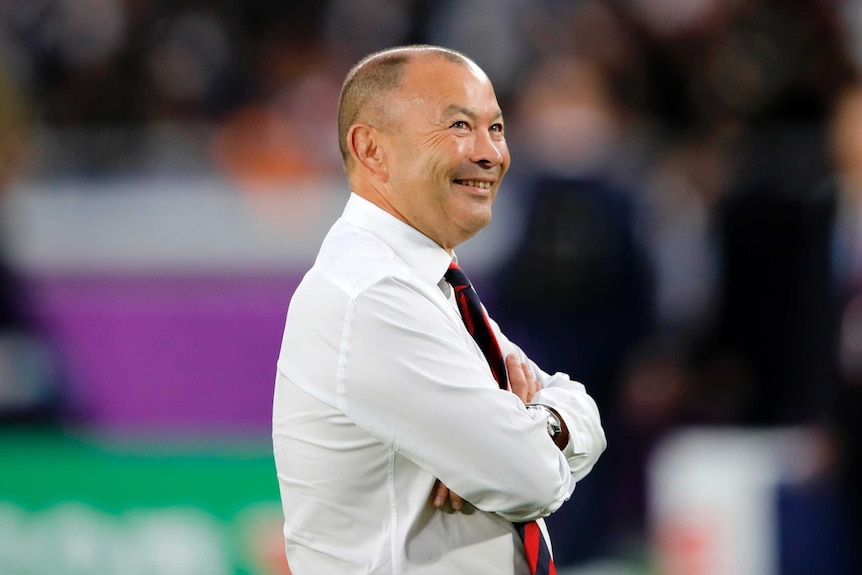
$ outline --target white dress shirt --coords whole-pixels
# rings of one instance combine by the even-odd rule
[[[572,494],[576,482],[590,471],[606,444],[597,408],[581,384],[560,373],[549,375],[538,368],[492,324],[504,356],[513,352],[528,362],[543,387],[532,400],[555,408],[568,426],[571,440],[562,452],[550,439],[544,419],[535,419],[515,394],[499,389],[482,352],[466,330],[458,312],[439,285],[452,257],[428,237],[353,193],[342,215],[326,236],[314,265],[296,289],[289,307],[277,369],[273,417],[274,454],[285,519],[284,532],[288,562],[294,575],[409,574],[528,574],[520,539],[512,523],[545,517],[560,507]],[[459,511],[434,508],[429,499],[436,478],[470,503]]]

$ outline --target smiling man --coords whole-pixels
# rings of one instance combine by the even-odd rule
[[[284,531],[288,561],[294,574],[505,574],[553,573],[542,518],[555,511],[572,495],[576,482],[589,472],[606,446],[597,408],[581,384],[560,373],[542,372],[487,316],[456,261],[453,249],[485,227],[491,220],[493,203],[510,162],[502,115],[490,80],[472,60],[457,52],[433,46],[407,46],[372,54],[354,66],[344,82],[338,111],[339,141],[351,190],[344,212],[325,238],[316,261],[295,292],[289,307],[277,369],[273,419],[274,452],[285,518]]]

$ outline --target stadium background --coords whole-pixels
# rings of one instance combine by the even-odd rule
[[[849,0],[340,0],[279,2],[263,0],[0,0],[0,429],[0,574],[283,574],[278,497],[269,445],[269,420],[275,362],[286,303],[347,196],[335,139],[335,109],[341,79],[350,65],[369,51],[401,43],[431,42],[466,51],[490,74],[505,112],[513,165],[489,228],[458,251],[486,303],[506,331],[545,366],[584,381],[601,404],[610,449],[564,510],[550,518],[560,565],[579,574],[754,575],[856,572],[862,339],[855,229],[862,164],[862,3]]]

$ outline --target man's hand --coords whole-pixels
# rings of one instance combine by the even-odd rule
[[[464,500],[455,493],[449,490],[447,486],[437,479],[433,488],[431,495],[433,505],[437,508],[442,508],[447,504],[447,499],[450,504],[452,509],[459,510],[463,507]]]
[[[508,374],[512,392],[516,394],[525,405],[531,402],[534,395],[540,388],[540,384],[534,377],[527,363],[521,362],[515,354],[510,354],[505,359]],[[555,409],[548,407],[555,413],[561,424],[561,433],[553,440],[559,449],[563,450],[568,443],[569,437],[569,432],[566,423]]]
[[[512,392],[516,394],[521,400],[525,404],[529,403],[535,394],[540,388],[539,384],[534,377],[529,367],[526,363],[520,361],[518,357],[513,353],[505,357],[505,361]]]

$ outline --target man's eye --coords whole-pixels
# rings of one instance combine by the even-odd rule
[[[452,124],[452,127],[460,129],[465,129],[469,127],[466,121],[457,121]]]
[[[504,133],[504,127],[502,124],[498,123],[491,126],[491,131],[496,132],[501,134]]]

